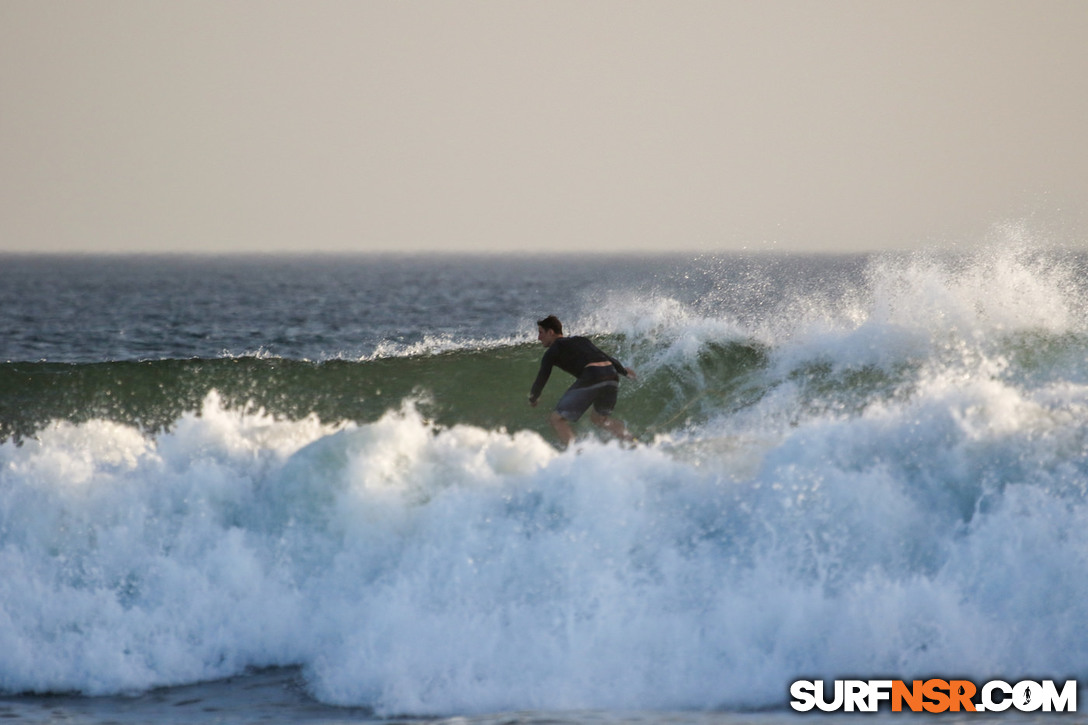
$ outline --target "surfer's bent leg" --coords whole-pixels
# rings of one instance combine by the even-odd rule
[[[573,431],[569,423],[578,421],[592,405],[591,419],[595,424],[622,439],[629,438],[624,424],[609,417],[616,404],[619,378],[611,368],[589,367],[583,374],[561,397],[551,418],[552,424],[562,440],[568,432],[573,439]]]
[[[613,418],[609,415],[602,415],[595,410],[591,412],[591,420],[599,427],[607,431],[617,438],[626,441],[634,440],[634,436],[629,433],[623,421]]]
[[[549,418],[549,422],[552,426],[564,447],[569,445],[574,438],[574,432],[571,425],[562,415],[558,410],[551,412]]]

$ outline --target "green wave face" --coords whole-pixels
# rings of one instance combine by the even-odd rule
[[[62,420],[76,423],[98,418],[133,425],[152,432],[167,428],[184,413],[198,411],[206,395],[215,390],[228,408],[261,409],[280,418],[297,419],[314,415],[324,422],[371,422],[410,399],[438,426],[465,424],[491,429],[546,431],[545,414],[573,379],[558,371],[549,383],[537,408],[529,407],[526,394],[538,368],[541,350],[537,345],[512,345],[497,348],[359,361],[316,362],[253,358],[94,363],[88,364],[18,363],[0,364],[0,431],[4,438],[27,436],[51,421]],[[712,344],[688,362],[646,368],[637,382],[623,381],[617,413],[636,429],[662,431],[758,400],[761,382],[752,375],[766,364],[766,354],[759,346],[743,343]],[[603,342],[623,347],[622,339]]]
[[[514,345],[358,361],[336,360],[317,362],[249,357],[237,358],[86,363],[0,363],[0,437],[22,439],[53,421],[83,422],[101,418],[153,432],[164,430],[186,413],[198,413],[206,396],[215,390],[226,408],[264,411],[279,418],[297,420],[312,415],[327,423],[369,423],[410,400],[437,426],[471,425],[491,430],[533,430],[547,435],[546,414],[573,379],[559,371],[553,375],[536,408],[529,407],[526,396],[539,364],[541,349],[537,344]],[[961,351],[936,351],[931,358],[904,355],[881,361],[841,362],[822,349],[802,351],[777,349],[749,340],[703,342],[693,354],[677,354],[672,343],[637,340],[619,335],[596,340],[639,373],[636,381],[622,380],[617,414],[640,436],[672,433],[750,409],[771,393],[788,385],[797,417],[828,414],[859,415],[872,405],[909,398],[922,380],[933,375],[935,368],[949,375],[964,364]],[[1034,386],[1088,372],[1084,371],[1088,339],[1076,334],[1049,335],[1030,331],[996,341],[991,352],[1004,362],[997,376],[1014,384]]]

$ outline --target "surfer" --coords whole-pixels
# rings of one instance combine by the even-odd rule
[[[592,404],[591,421],[621,440],[633,440],[622,421],[610,417],[616,403],[620,374],[635,380],[635,372],[602,351],[586,338],[578,336],[564,337],[561,321],[553,314],[538,322],[538,339],[545,348],[539,372],[529,394],[529,404],[534,407],[555,365],[577,379],[560,399],[548,419],[565,447],[575,438],[571,423],[578,421]]]

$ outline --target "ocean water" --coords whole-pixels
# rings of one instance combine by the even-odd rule
[[[787,690],[795,679],[1088,679],[1088,258],[1020,244],[954,254],[843,256],[141,258],[0,257],[0,716],[23,722],[322,722],[423,718],[455,722],[794,723]],[[557,371],[535,410],[525,400],[542,352],[533,321],[552,312],[638,371],[637,381],[622,381],[618,411],[642,444],[625,448],[583,422],[571,450],[559,450],[543,418],[569,381]]]

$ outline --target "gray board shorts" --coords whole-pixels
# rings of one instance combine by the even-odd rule
[[[592,403],[596,412],[604,417],[610,415],[616,405],[619,382],[619,377],[614,368],[610,366],[587,366],[575,382],[562,396],[558,402],[555,409],[565,420],[573,422],[579,420]]]

